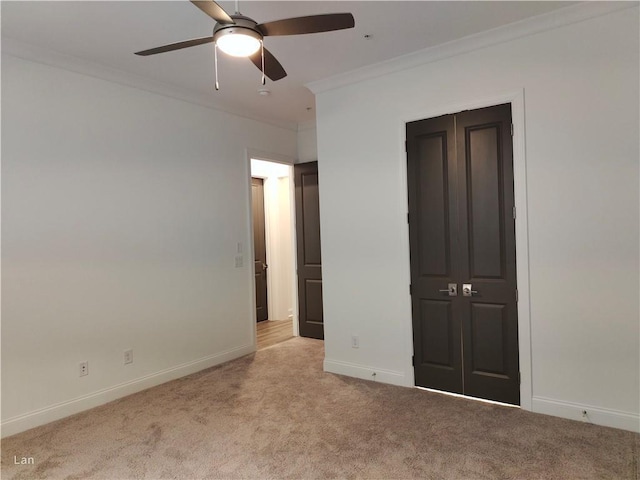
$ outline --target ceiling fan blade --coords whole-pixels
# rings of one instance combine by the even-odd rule
[[[209,36],[175,43],[142,51],[138,52],[135,52],[136,55],[147,56],[181,49],[199,45],[213,42],[213,37]]]
[[[276,81],[288,75],[280,63],[270,51],[264,48],[264,57],[265,75],[273,81]],[[258,50],[257,52],[249,57],[250,59],[258,69],[262,70],[262,61],[261,50]]]
[[[201,10],[213,19],[220,24],[235,24],[234,20],[230,17],[222,7],[212,0],[191,0],[191,4],[192,3]]]
[[[355,24],[354,18],[351,13],[337,13],[335,14],[324,14],[301,17],[292,18],[269,22],[257,25],[257,27],[264,36],[289,35],[303,34],[325,32],[353,28]]]

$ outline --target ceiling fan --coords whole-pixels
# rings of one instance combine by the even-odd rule
[[[287,74],[283,67],[271,52],[264,47],[263,38],[267,36],[309,34],[353,28],[355,24],[352,13],[345,13],[323,14],[291,18],[258,24],[255,20],[239,13],[237,0],[236,1],[236,14],[230,15],[217,3],[213,0],[191,0],[192,3],[216,22],[211,36],[192,39],[137,52],[136,55],[147,56],[195,46],[213,42],[215,55],[216,90],[220,89],[217,78],[217,48],[230,55],[240,57],[248,57],[262,72],[262,83],[265,83],[265,75],[274,81],[284,78]]]

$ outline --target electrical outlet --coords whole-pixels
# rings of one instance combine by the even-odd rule
[[[352,348],[359,348],[359,337],[356,335],[352,335],[351,340],[351,344]]]
[[[88,361],[84,361],[79,364],[79,375],[80,377],[88,375]]]
[[[132,364],[133,362],[133,349],[129,349],[129,350],[124,351],[124,364]]]

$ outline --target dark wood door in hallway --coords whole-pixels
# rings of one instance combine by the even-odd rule
[[[255,280],[256,302],[256,317],[258,322],[264,321],[268,319],[267,267],[266,248],[265,217],[264,194],[264,181],[260,178],[252,178],[252,209],[253,225],[254,247],[254,264]]]
[[[298,283],[299,311],[299,326],[300,336],[319,339],[324,339],[322,282],[321,244],[319,195],[318,180],[318,162],[311,162],[294,165],[296,221]]]

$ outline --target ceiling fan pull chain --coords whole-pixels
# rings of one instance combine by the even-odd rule
[[[217,43],[214,43],[214,59],[215,79],[215,90],[217,91],[219,90],[218,73],[218,68]]]
[[[264,41],[261,41],[261,47],[262,67],[262,77],[261,82],[263,86],[266,85],[265,70],[264,50]]]

